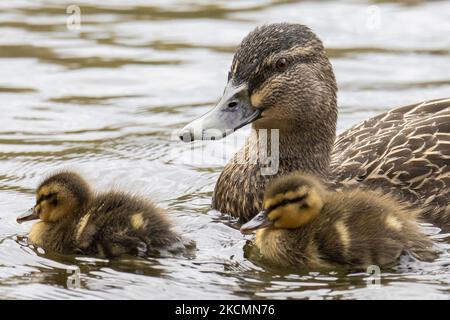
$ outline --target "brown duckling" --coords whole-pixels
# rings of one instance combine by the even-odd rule
[[[150,200],[137,196],[115,191],[97,194],[93,193],[87,182],[78,173],[63,171],[52,175],[45,179],[37,188],[35,206],[26,213],[16,219],[18,223],[30,220],[41,219],[33,225],[28,238],[33,245],[52,251],[63,253],[73,253],[92,254],[110,257],[118,256],[122,254],[144,254],[155,253],[161,250],[169,250],[180,248],[181,238],[173,231],[164,211],[154,205]]]
[[[410,209],[401,202],[397,201],[387,194],[376,191],[364,191],[357,189],[347,189],[340,192],[329,192],[316,177],[299,173],[295,173],[274,180],[266,189],[263,203],[264,209],[253,219],[241,227],[241,233],[249,233],[256,230],[255,244],[264,260],[278,266],[289,268],[312,267],[329,267],[341,265],[357,269],[365,268],[370,265],[386,266],[395,262],[402,253],[408,252],[420,260],[432,260],[435,256],[432,241],[421,231],[417,218],[418,212]]]

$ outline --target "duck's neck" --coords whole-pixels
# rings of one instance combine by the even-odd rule
[[[300,170],[304,172],[326,177],[328,176],[329,165],[331,158],[331,154],[335,138],[336,122],[331,120],[330,123],[321,125],[321,127],[315,127],[309,128],[304,126],[304,124],[294,124],[288,128],[275,130],[254,126],[247,142],[251,149],[258,147],[259,151],[261,147],[259,142],[264,141],[261,137],[261,132],[267,131],[267,149],[269,150],[270,158],[276,157],[276,152],[278,152],[279,166],[279,173],[284,174],[291,171]]]

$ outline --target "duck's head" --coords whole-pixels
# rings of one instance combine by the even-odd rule
[[[221,99],[212,110],[184,127],[180,132],[180,138],[187,142],[200,139],[218,139],[251,122],[256,129],[277,129],[284,130],[304,128],[311,129],[311,125],[322,124],[324,128],[329,128],[334,132],[337,114],[336,99],[337,88],[332,68],[321,41],[317,37],[308,27],[298,24],[278,23],[258,27],[244,38],[236,52],[228,76],[228,81]]]
[[[84,205],[89,201],[91,192],[89,186],[82,177],[75,173],[65,171],[50,176],[41,183],[37,189],[36,194],[36,204],[29,210],[17,218],[17,222],[20,223],[31,220],[39,219],[46,222],[57,222],[70,217],[79,212]]]
[[[294,173],[285,177],[278,178],[269,185],[265,192],[263,204],[263,210],[251,220],[241,227],[241,232],[245,234],[262,228],[294,229],[305,225],[317,216],[323,208],[326,191],[322,184],[316,178],[312,176]]]

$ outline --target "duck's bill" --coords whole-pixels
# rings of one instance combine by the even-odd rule
[[[32,208],[27,211],[19,216],[16,220],[19,224],[27,221],[39,219],[39,215],[35,212],[34,208]]]
[[[241,226],[240,230],[242,234],[247,234],[251,233],[257,229],[266,228],[272,225],[272,222],[269,220],[267,211],[265,210],[264,210],[259,213],[251,220]]]
[[[247,85],[234,86],[230,81],[226,87],[223,95],[221,99],[214,108],[199,118],[187,125],[181,130],[179,135],[181,140],[185,142],[189,142],[195,140],[218,140],[228,135],[242,127],[254,121],[260,117],[260,111],[252,106],[249,97]]]

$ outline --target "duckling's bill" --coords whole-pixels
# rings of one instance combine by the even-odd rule
[[[189,142],[195,140],[211,140],[220,139],[240,128],[254,121],[261,116],[261,110],[253,107],[251,103],[248,91],[248,87],[246,84],[234,85],[231,79],[225,89],[223,96],[214,108],[199,118],[187,125],[181,130],[179,135],[181,140],[185,142]]]
[[[16,222],[20,224],[27,221],[39,219],[39,215],[38,214],[34,209],[34,208],[35,207],[31,208],[19,216],[17,217]]]
[[[273,221],[269,220],[268,214],[268,210],[264,210],[259,213],[251,220],[241,226],[240,230],[242,234],[248,234],[258,229],[266,228],[271,226],[273,225]]]

